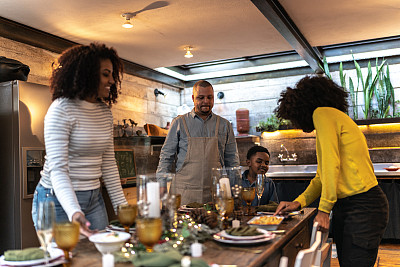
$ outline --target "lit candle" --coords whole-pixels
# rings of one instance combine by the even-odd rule
[[[240,221],[236,219],[232,221],[232,228],[235,228],[240,227]]]
[[[191,253],[192,257],[201,257],[202,255],[202,245],[196,241],[196,242],[191,245]]]
[[[114,258],[113,254],[111,254],[107,253],[109,254],[104,254],[102,257],[102,266],[105,267],[114,267]]]
[[[158,182],[147,182],[147,191],[147,199],[149,203],[149,217],[156,218],[160,217],[160,186]]]

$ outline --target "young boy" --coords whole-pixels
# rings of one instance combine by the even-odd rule
[[[267,148],[260,146],[254,146],[248,150],[246,162],[249,169],[245,171],[242,175],[242,187],[255,187],[256,183],[257,174],[264,174],[268,172],[269,166],[270,154]],[[260,205],[264,205],[268,204],[270,200],[277,202],[277,196],[275,186],[271,180],[266,178],[264,183],[264,191],[260,200]],[[251,204],[251,206],[258,206],[258,199],[257,194]]]

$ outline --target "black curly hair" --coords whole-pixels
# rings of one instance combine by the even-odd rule
[[[115,50],[107,47],[103,44],[92,43],[89,45],[77,45],[65,50],[53,64],[53,70],[50,82],[51,91],[53,100],[62,97],[72,99],[77,98],[81,100],[95,96],[99,102],[104,102],[110,104],[115,103],[118,96],[118,89],[120,88],[123,69],[123,65]],[[97,98],[97,96],[100,80],[100,61],[109,58],[113,66],[113,71],[112,75],[115,82],[111,87],[109,97],[102,99]]]
[[[306,76],[299,81],[293,89],[289,87],[281,93],[280,98],[278,101],[278,106],[274,111],[277,117],[283,119],[290,120],[295,127],[301,129],[305,132],[310,132],[315,129],[312,117],[314,110],[319,107],[332,107],[347,113],[348,107],[348,101],[347,103],[348,93],[344,89],[329,79],[323,76]]]
[[[270,153],[267,148],[266,148],[262,146],[257,145],[252,147],[248,150],[246,158],[249,160],[250,160],[252,156],[256,154],[258,152],[260,152],[267,153],[270,157]]]

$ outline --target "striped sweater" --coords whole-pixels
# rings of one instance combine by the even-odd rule
[[[44,132],[46,151],[46,158],[40,182],[45,188],[53,188],[56,196],[70,220],[75,212],[82,211],[74,191],[83,191],[96,189],[100,187],[99,177],[103,179],[114,208],[118,205],[126,202],[122,189],[114,155],[113,134],[113,120],[111,112],[107,105],[103,103],[92,103],[82,100],[59,98],[54,101],[49,108],[44,121]]]

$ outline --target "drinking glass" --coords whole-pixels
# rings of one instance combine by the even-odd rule
[[[256,192],[258,199],[258,206],[260,206],[260,202],[262,195],[264,191],[264,187],[265,183],[264,175],[260,174],[257,175],[256,184]]]
[[[255,196],[255,187],[245,187],[247,188],[242,188],[242,197],[245,202],[246,202],[247,206],[247,215],[250,215],[251,206],[251,202],[254,200]]]
[[[125,204],[121,205],[119,205],[117,211],[118,215],[118,219],[119,221],[123,226],[125,230],[125,232],[129,233],[130,228],[133,224],[135,221],[137,213],[137,205]]]
[[[52,239],[53,235],[53,226],[55,217],[55,213],[54,202],[50,201],[40,202],[38,208],[38,215],[37,228],[36,230],[41,246],[45,253],[44,252],[46,267],[49,263],[49,254],[48,249]]]
[[[75,247],[79,240],[80,228],[80,226],[78,222],[66,222],[64,223],[58,223],[54,224],[53,231],[54,238],[56,243],[58,247],[64,251],[64,252],[66,263],[62,265],[65,267],[69,267],[71,262],[70,257],[70,251]]]
[[[136,232],[140,242],[146,247],[146,251],[149,252],[153,252],[153,248],[155,244],[157,244],[162,234],[162,219],[160,218],[138,218],[136,224]]]

